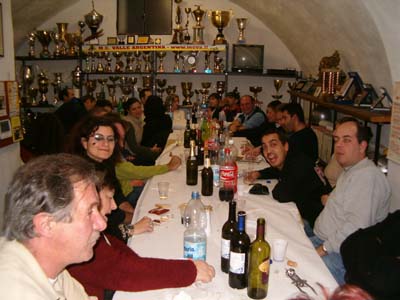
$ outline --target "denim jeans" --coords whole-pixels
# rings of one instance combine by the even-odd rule
[[[321,257],[327,267],[339,285],[343,285],[345,282],[344,278],[345,274],[345,270],[342,259],[340,254],[335,252],[329,252],[328,254],[322,257]],[[315,235],[311,237],[309,237],[309,238],[314,246],[316,248],[323,244],[324,241],[319,238]]]

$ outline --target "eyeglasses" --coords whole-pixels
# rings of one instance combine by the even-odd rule
[[[97,133],[90,136],[93,137],[97,142],[101,142],[106,141],[110,143],[115,143],[116,139],[114,136],[109,136],[105,137],[104,135]]]

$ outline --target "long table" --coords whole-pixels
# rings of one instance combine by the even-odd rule
[[[287,260],[297,262],[296,273],[314,287],[317,292],[322,295],[317,283],[321,284],[331,291],[338,286],[336,282],[304,233],[300,216],[294,203],[279,203],[270,196],[261,196],[248,194],[249,185],[244,185],[240,177],[239,184],[238,208],[246,211],[246,231],[253,241],[256,233],[256,219],[263,216],[266,220],[266,238],[272,246],[272,239],[281,238],[288,240],[286,260],[282,263],[272,262],[271,267],[267,300],[283,300],[299,292],[284,272],[288,267]],[[189,202],[192,190],[201,190],[201,177],[197,186],[189,186],[185,184],[186,172],[185,163],[176,170],[154,177],[147,182],[135,211],[134,222],[146,215],[156,220],[161,218],[147,212],[159,203],[170,205],[170,210],[159,226],[155,226],[154,232],[133,237],[127,244],[141,256],[165,258],[183,258],[183,235],[185,228],[181,223],[179,205]],[[248,299],[246,289],[238,290],[230,288],[228,284],[228,275],[220,271],[220,252],[221,230],[222,226],[228,217],[228,202],[221,202],[218,198],[218,189],[214,189],[213,196],[206,197],[202,196],[203,204],[212,206],[211,221],[211,232],[207,240],[207,262],[215,267],[216,275],[212,282],[206,284],[198,282],[189,287],[165,289],[135,293],[118,291],[114,295],[113,300],[144,299],[153,300],[157,299],[174,300],[181,299],[182,293],[192,299],[229,300],[237,300]],[[182,131],[175,131],[170,137],[171,144],[167,146],[157,163],[167,163],[170,153],[183,157]],[[159,200],[157,185],[160,181],[170,181],[169,195],[167,200]],[[240,171],[248,167],[247,163],[238,163]],[[255,166],[255,170],[263,167],[267,164],[263,161]],[[276,182],[271,181],[266,184],[271,191]],[[311,296],[315,296],[309,288],[303,289]],[[165,270],[165,276],[168,276],[168,270]],[[237,145],[240,140],[234,140]]]

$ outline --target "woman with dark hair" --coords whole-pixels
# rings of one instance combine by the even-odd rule
[[[129,98],[123,105],[124,111],[124,115],[123,119],[129,122],[133,127],[137,144],[141,144],[143,133],[143,128],[144,124],[143,117],[143,109],[142,104],[139,99],[133,98]]]
[[[150,96],[147,100],[144,107],[145,123],[143,133],[142,145],[149,147],[156,145],[161,148],[164,148],[169,135],[172,131],[172,122],[171,118],[164,113],[166,112],[161,98],[157,96]]]
[[[107,230],[114,230],[118,227],[120,219],[115,215],[121,213],[119,209],[131,215],[129,219],[125,221],[130,222],[135,204],[128,202],[126,197],[132,190],[131,181],[146,179],[158,174],[162,174],[179,167],[181,161],[178,157],[173,156],[168,164],[155,166],[137,166],[123,159],[120,150],[123,146],[124,136],[125,133],[121,124],[111,117],[88,117],[76,126],[71,138],[71,141],[67,150],[68,152],[81,155],[94,162],[100,170],[105,169],[111,173],[116,178],[118,178],[118,185],[116,188],[115,198],[119,208],[111,214],[109,220],[114,221],[111,227],[109,222]],[[115,231],[110,234],[118,235]]]
[[[126,133],[125,138],[125,147],[136,156],[135,163],[137,165],[154,165],[156,160],[162,150],[158,146],[147,147],[140,144],[142,139],[143,131],[143,111],[141,102],[135,98],[129,98],[124,104],[124,108],[125,116],[122,118],[128,123],[124,123]]]

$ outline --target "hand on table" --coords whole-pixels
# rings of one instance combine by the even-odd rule
[[[157,146],[157,144],[154,145],[154,146],[149,149],[153,152],[160,153],[161,152],[161,148]]]
[[[147,232],[152,232],[153,230],[153,226],[152,219],[146,216],[145,216],[136,223],[135,222],[134,227],[133,234],[136,235]]]
[[[168,168],[170,171],[173,170],[177,169],[181,164],[181,160],[178,156],[172,155],[171,158],[170,162],[167,164]]]
[[[144,186],[145,182],[143,180],[139,180],[135,179],[130,181],[130,185],[133,187],[139,187]]]
[[[260,173],[257,171],[252,171],[247,174],[247,179],[249,182],[253,182],[259,178],[260,177]]]
[[[322,257],[328,254],[327,253],[323,248],[323,245],[321,245],[317,247],[316,250],[319,256]]]
[[[193,260],[194,265],[195,264],[197,272],[196,281],[200,281],[204,283],[210,282],[215,276],[215,271],[214,267],[203,261],[197,260]]]
[[[245,148],[243,153],[245,157],[254,157],[254,158],[261,154],[261,146],[257,147],[252,147],[250,146]]]

